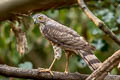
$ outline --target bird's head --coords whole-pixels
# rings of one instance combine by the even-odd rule
[[[36,14],[32,17],[35,23],[39,24],[42,23],[44,24],[48,19],[48,17],[43,14],[39,13],[40,14]]]

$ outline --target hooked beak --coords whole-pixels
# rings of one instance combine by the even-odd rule
[[[34,22],[34,24],[38,24],[40,22],[36,19],[39,18],[35,15],[33,16],[32,17],[32,18]]]

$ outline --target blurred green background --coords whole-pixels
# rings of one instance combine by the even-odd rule
[[[10,26],[7,22],[1,22],[0,27],[0,64],[6,64],[10,66],[23,67],[21,68],[29,69],[36,68],[40,67],[47,68],[49,67],[53,59],[53,51],[52,47],[45,38],[42,37],[38,27],[38,25],[34,25],[33,21],[31,17],[25,17],[22,22],[23,22],[22,25],[23,31],[25,31],[28,42],[28,50],[24,56],[20,56],[16,49],[16,40],[13,32],[12,31],[11,33]],[[88,19],[86,15],[82,12],[78,6],[74,6],[70,7],[57,9],[52,9],[45,11],[41,12],[47,15],[49,17],[65,25],[70,27],[76,31],[81,35],[85,37],[85,39],[95,46],[96,47],[96,51],[94,51],[94,53],[102,62],[110,56],[117,50],[119,49],[119,46],[111,39],[106,35],[98,28],[96,26],[93,22]],[[106,25],[108,25],[109,29],[115,33],[117,37],[119,37],[120,39],[120,0],[106,0],[102,1],[98,0],[99,1],[92,0],[94,1],[90,1],[86,4],[89,4],[89,9],[98,17],[105,22]],[[77,72],[86,74],[90,74],[91,72],[87,65],[81,58],[80,56],[74,55],[70,58],[69,69],[69,71],[72,72]],[[60,60],[56,61],[56,62],[53,67],[52,70],[63,72],[65,67],[65,62],[66,60],[64,52]],[[0,80],[22,80],[24,79],[10,78],[0,76]],[[120,74],[120,71],[116,68],[114,68],[111,73],[114,74]]]

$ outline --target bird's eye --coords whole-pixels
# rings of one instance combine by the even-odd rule
[[[44,18],[40,17],[38,18],[41,20]]]

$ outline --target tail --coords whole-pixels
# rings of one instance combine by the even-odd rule
[[[102,63],[101,62],[91,51],[89,52],[81,50],[77,50],[77,52],[85,61],[88,65],[89,68],[93,71],[97,69]]]

